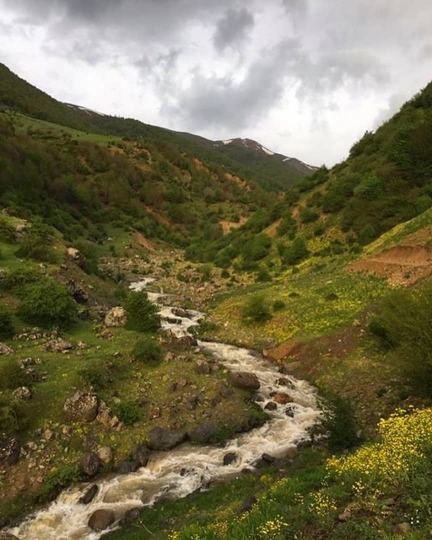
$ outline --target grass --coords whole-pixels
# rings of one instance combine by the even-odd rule
[[[218,332],[209,334],[223,341],[226,340],[258,347],[264,339],[273,338],[280,342],[293,338],[300,340],[331,334],[344,326],[352,323],[371,301],[381,296],[388,287],[383,279],[348,272],[344,270],[346,262],[344,258],[326,260],[324,264],[307,266],[298,274],[287,274],[277,282],[269,285],[254,286],[219,297],[215,303],[209,321],[218,325]],[[258,292],[271,303],[277,300],[285,303],[285,307],[273,313],[273,318],[264,324],[246,325],[242,316],[242,309],[246,301]]]

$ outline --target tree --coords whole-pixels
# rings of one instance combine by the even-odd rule
[[[127,323],[126,328],[143,332],[156,332],[160,327],[160,318],[157,306],[148,299],[148,294],[142,291],[140,292],[130,292],[126,300],[125,307],[127,315]]]

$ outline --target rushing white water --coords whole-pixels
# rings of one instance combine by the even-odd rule
[[[309,429],[320,420],[321,412],[317,405],[316,390],[307,383],[279,373],[274,366],[252,351],[220,343],[197,342],[202,351],[212,356],[230,371],[243,371],[255,373],[261,385],[256,394],[256,400],[263,409],[271,400],[275,392],[288,393],[292,401],[286,404],[277,404],[276,409],[269,412],[271,418],[266,424],[230,440],[223,446],[195,446],[184,444],[170,451],[154,453],[147,466],[134,473],[102,479],[98,482],[99,492],[90,504],[84,505],[77,502],[87,490],[90,484],[81,484],[66,490],[49,506],[37,512],[19,526],[10,531],[21,540],[95,540],[107,532],[94,532],[87,525],[90,517],[96,510],[105,509],[114,512],[116,520],[112,528],[118,527],[118,522],[129,509],[151,505],[160,500],[182,498],[201,488],[205,488],[211,481],[238,474],[245,469],[252,468],[264,453],[277,457],[283,457],[293,446],[310,438]],[[164,328],[172,330],[177,335],[185,334],[188,328],[197,324],[202,315],[198,312],[169,307],[161,307]],[[223,465],[224,456],[231,452],[236,454],[236,460],[229,465]],[[143,290],[136,283],[133,290]]]

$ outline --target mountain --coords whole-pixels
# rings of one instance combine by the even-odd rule
[[[343,252],[358,251],[391,228],[424,212],[432,206],[432,82],[405,104],[397,114],[374,132],[366,132],[362,138],[353,145],[347,159],[328,170],[324,167],[298,182],[280,201],[256,214],[242,227],[223,238],[206,245],[193,245],[189,248],[191,256],[196,256],[204,260],[212,260],[224,266],[234,263],[243,269],[257,270],[268,262],[272,269],[298,264],[309,254],[318,258]],[[219,147],[236,149],[242,147],[251,152],[266,154],[268,150],[251,141],[234,140],[217,143]]]
[[[137,120],[111,116],[77,105],[59,102],[17,76],[4,65],[0,63],[0,104],[27,115],[71,128],[132,139],[145,139],[158,143],[172,144],[178,149],[214,165],[222,166],[234,173],[255,182],[267,191],[286,191],[302,178],[312,173],[313,169],[295,159],[284,162],[285,156],[280,159],[271,154],[259,150],[262,146],[255,142],[255,147],[248,145],[242,148],[237,145],[221,146],[216,142],[192,134],[179,132],[146,124]]]

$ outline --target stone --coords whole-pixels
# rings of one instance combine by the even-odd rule
[[[72,261],[80,265],[84,262],[84,258],[80,251],[77,249],[72,247],[68,247],[66,253],[68,258]]]
[[[89,528],[97,532],[101,532],[101,531],[105,530],[113,524],[115,520],[115,516],[113,512],[108,510],[103,509],[99,509],[94,512],[90,517],[88,523]]]
[[[101,465],[101,461],[99,457],[96,453],[92,452],[87,452],[83,454],[80,460],[80,467],[83,473],[90,477],[97,475],[100,469]]]
[[[211,368],[207,361],[201,360],[199,360],[195,363],[194,370],[197,374],[210,374],[211,372]]]
[[[172,347],[185,350],[197,346],[197,341],[195,337],[189,335],[177,336],[173,331],[169,330],[165,330],[162,334],[164,342],[169,348]]]
[[[292,402],[293,401],[292,397],[288,394],[282,392],[280,393],[276,393],[273,397],[273,399],[276,403],[284,405]]]
[[[0,355],[9,355],[13,353],[14,352],[12,348],[7,345],[3,343],[0,343]]]
[[[126,311],[122,306],[118,306],[109,310],[106,315],[104,321],[105,326],[109,328],[114,327],[121,327],[126,324],[127,316]]]
[[[21,445],[15,437],[9,437],[5,435],[0,435],[0,465],[12,465],[18,462],[20,458],[21,454]]]
[[[340,522],[344,522],[348,521],[351,517],[351,513],[349,510],[345,510],[345,511],[338,515],[338,519]]]
[[[93,485],[92,485],[78,501],[81,505],[82,504],[86,505],[93,501],[94,497],[95,498],[99,491],[99,487],[95,484]]]
[[[228,375],[228,381],[234,386],[238,388],[246,389],[251,390],[259,390],[260,386],[259,380],[255,374],[250,372],[230,372]]]
[[[177,446],[183,442],[186,438],[186,434],[182,431],[171,429],[166,429],[157,427],[151,430],[149,438],[149,447],[155,450],[169,450]]]
[[[275,458],[272,456],[266,453],[263,453],[261,457],[261,458],[265,464],[271,464],[275,462]]]
[[[97,450],[97,454],[100,459],[104,464],[108,464],[112,462],[113,460],[113,450],[109,447],[107,446],[103,446],[105,447],[102,447]]]
[[[298,455],[298,451],[297,447],[294,446],[286,450],[283,457],[286,459],[293,459]]]
[[[15,536],[10,533],[6,532],[1,532],[0,530],[0,540],[19,540],[18,537]]]
[[[71,295],[75,301],[79,304],[87,304],[89,299],[88,295],[82,286],[71,279],[68,283],[68,288]]]
[[[120,521],[119,524],[122,526],[129,525],[133,523],[139,519],[142,509],[140,508],[134,508],[127,511],[124,516]]]
[[[123,461],[118,464],[118,465],[116,469],[117,473],[120,474],[128,474],[136,472],[140,467],[140,464],[136,461]]]
[[[207,444],[214,441],[218,433],[218,429],[216,425],[210,422],[206,422],[199,425],[189,432],[188,435],[191,442],[198,444]]]
[[[46,343],[45,348],[47,351],[64,353],[69,352],[73,349],[73,344],[64,340],[60,338],[56,338],[51,340],[50,340]]]
[[[140,445],[134,450],[133,455],[133,459],[138,463],[140,467],[144,467],[147,466],[151,452],[151,451],[147,446],[143,445]]]
[[[293,383],[288,379],[284,377],[282,377],[276,380],[276,384],[280,386],[284,386],[288,387],[293,388]]]
[[[31,400],[33,394],[32,393],[31,389],[27,387],[19,387],[12,392],[12,398],[18,400],[27,401]]]
[[[76,421],[92,422],[97,417],[98,411],[98,399],[96,395],[92,393],[81,391],[77,391],[76,393],[65,401],[63,411],[69,420]]]
[[[257,504],[257,500],[255,496],[250,496],[243,502],[239,509],[238,513],[241,514],[248,512],[252,509],[253,505]]]
[[[411,526],[408,522],[401,522],[403,523],[399,523],[396,527],[396,531],[399,533],[405,534],[411,531],[412,527]]]
[[[223,464],[224,466],[228,466],[237,461],[237,454],[233,452],[228,452],[230,453],[225,454],[223,458]]]
[[[265,410],[273,411],[277,409],[277,404],[275,402],[271,401],[269,401],[264,407]]]

